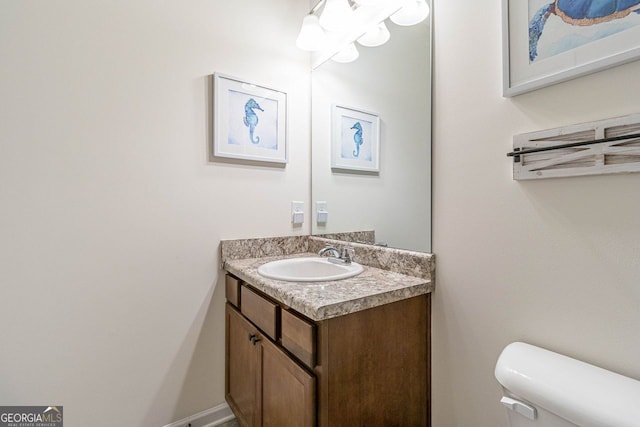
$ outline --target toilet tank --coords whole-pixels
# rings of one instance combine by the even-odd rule
[[[495,376],[503,387],[504,395],[501,401],[508,410],[510,427],[567,427],[571,426],[590,427],[640,427],[640,381],[626,377],[566,356],[525,343],[515,342],[504,348],[496,364]]]

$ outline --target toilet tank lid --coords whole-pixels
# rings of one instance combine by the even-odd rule
[[[543,408],[552,413],[581,426],[601,426],[638,427],[640,418],[640,381],[615,373],[581,361],[522,342],[515,342],[505,347],[498,360],[495,369],[495,376],[502,386],[515,395]]]

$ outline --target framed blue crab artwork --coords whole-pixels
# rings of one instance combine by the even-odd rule
[[[337,169],[358,171],[379,172],[380,168],[380,119],[377,114],[346,106],[332,105],[331,144],[332,160],[331,165],[332,169]]]
[[[287,143],[287,93],[245,81],[240,79],[219,73],[214,73],[214,106],[213,113],[214,131],[213,156],[274,163],[286,163],[288,158]]]
[[[502,6],[503,28],[503,96],[512,96],[538,89],[635,60],[640,59],[640,0],[503,0]]]

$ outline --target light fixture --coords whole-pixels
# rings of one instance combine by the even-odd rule
[[[383,21],[376,26],[367,31],[364,35],[357,39],[358,43],[364,46],[369,47],[375,47],[380,46],[387,42],[390,38],[390,33]]]
[[[353,17],[353,12],[348,0],[326,0],[325,3],[324,8],[320,16],[319,21],[320,25],[325,29],[329,31],[338,31],[343,30],[351,24]]]
[[[326,42],[326,36],[321,27],[317,16],[313,14],[310,14],[304,17],[300,32],[296,40],[296,46],[301,49],[307,51],[316,51],[322,49]]]
[[[402,8],[397,12],[390,16],[390,20],[396,24],[402,26],[411,26],[419,23],[426,19],[429,13],[429,7],[426,0],[405,0],[403,3]]]
[[[341,50],[331,58],[333,61],[341,63],[346,63],[355,61],[359,56],[359,53],[354,43],[350,43]]]
[[[362,6],[378,4],[382,2],[384,0],[354,0],[356,4]]]
[[[417,24],[425,20],[429,13],[429,0],[319,0],[304,19],[295,44],[301,49],[312,52],[311,57],[311,66],[313,70],[327,60],[333,59],[339,62],[350,62],[356,59],[359,55],[354,42],[358,41],[362,46],[373,47],[382,45],[390,39],[390,34],[385,24],[387,18],[398,25],[405,26]]]

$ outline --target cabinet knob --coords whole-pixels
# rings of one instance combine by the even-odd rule
[[[254,334],[250,333],[248,336],[248,340],[249,339],[255,347],[256,343],[262,341]]]

